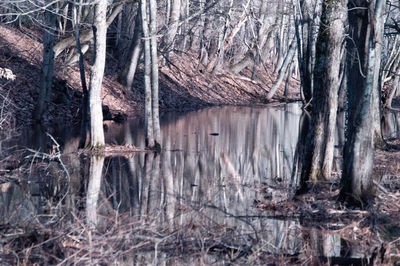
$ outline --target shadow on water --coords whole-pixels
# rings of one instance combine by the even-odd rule
[[[318,226],[305,226],[299,218],[276,218],[273,212],[262,211],[255,206],[256,201],[280,202],[287,199],[287,192],[291,185],[291,175],[299,130],[300,108],[296,103],[284,106],[263,108],[235,107],[214,107],[184,114],[167,114],[162,121],[162,140],[164,149],[160,154],[142,153],[116,157],[86,156],[73,153],[79,142],[78,138],[64,130],[53,132],[55,139],[62,144],[63,155],[56,150],[48,153],[48,148],[53,149],[52,142],[42,134],[23,135],[22,145],[30,144],[46,153],[28,154],[18,171],[2,177],[0,187],[0,259],[3,264],[13,264],[28,258],[29,264],[38,262],[52,264],[75,263],[81,265],[101,263],[106,264],[219,264],[315,264],[362,265],[372,261],[374,254],[368,253],[360,242],[343,239],[337,232],[322,229]],[[141,121],[131,121],[122,125],[109,125],[106,133],[107,143],[145,146]],[[388,242],[400,236],[399,228],[392,227]],[[340,132],[336,140],[340,146]]]

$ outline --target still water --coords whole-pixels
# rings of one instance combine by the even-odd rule
[[[286,199],[291,183],[291,173],[298,136],[301,111],[298,103],[272,107],[215,107],[183,114],[167,114],[162,117],[162,152],[158,155],[150,153],[138,153],[127,156],[106,157],[78,155],[75,151],[79,142],[74,133],[64,129],[51,133],[61,145],[62,154],[59,158],[50,138],[40,133],[22,135],[22,144],[54,156],[50,160],[41,154],[32,152],[25,154],[25,167],[18,181],[3,182],[0,189],[0,223],[18,228],[33,225],[60,231],[57,239],[63,239],[51,263],[93,263],[137,265],[203,264],[256,263],[310,263],[316,259],[326,262],[338,262],[359,263],[361,258],[368,256],[356,243],[349,243],[335,234],[316,228],[304,227],[299,219],[277,219],[271,214],[256,208],[255,202],[260,201],[278,202]],[[119,125],[107,124],[106,143],[144,147],[143,124],[139,119]],[[390,134],[397,134],[398,118],[390,117]],[[338,146],[341,138],[338,132],[337,139]],[[45,257],[50,254],[35,254]]]

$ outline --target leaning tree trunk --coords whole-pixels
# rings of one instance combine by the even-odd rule
[[[314,82],[313,101],[311,117],[311,129],[307,135],[305,154],[300,158],[305,161],[302,165],[307,166],[301,173],[300,179],[301,183],[300,191],[306,191],[309,183],[314,183],[319,180],[324,179],[330,179],[331,173],[334,150],[334,141],[336,118],[338,103],[338,93],[343,75],[345,26],[347,21],[346,6],[346,0],[324,0],[323,5],[320,28],[316,46],[316,58],[314,72]]]
[[[43,59],[41,73],[40,86],[39,97],[37,103],[36,109],[34,113],[34,118],[38,121],[42,119],[44,114],[44,111],[47,110],[47,105],[50,100],[53,77],[54,67],[54,58],[55,58],[53,49],[54,45],[55,29],[56,20],[57,16],[53,12],[52,10],[45,10],[45,18],[48,29],[44,30],[43,45]]]
[[[230,67],[230,69],[233,73],[237,74],[254,62],[256,58],[260,58],[261,56],[261,61],[263,61],[262,57],[264,56],[262,52],[266,49],[264,47],[266,43],[271,37],[277,28],[277,24],[269,25],[267,16],[268,2],[266,1],[262,1],[258,14],[258,18],[259,24],[257,32],[257,38],[255,41],[254,47],[251,47],[242,59],[238,60],[235,64]]]
[[[280,86],[286,74],[290,68],[292,62],[295,54],[296,50],[295,38],[293,38],[291,43],[284,60],[282,66],[279,71],[277,80],[275,82],[271,89],[268,93],[266,98],[269,102],[275,94],[277,90]]]
[[[100,0],[95,4],[94,13],[93,33],[95,42],[95,60],[91,70],[89,90],[89,102],[90,124],[90,143],[91,147],[99,147],[104,146],[105,142],[104,138],[103,123],[102,104],[101,95],[102,81],[104,73],[106,54],[106,43],[107,25],[106,21],[107,5],[107,0]]]
[[[371,201],[374,196],[373,173],[374,145],[374,140],[373,113],[380,110],[374,110],[373,99],[374,90],[378,90],[379,86],[379,81],[380,57],[382,45],[381,41],[383,33],[383,16],[386,0],[376,0],[369,3],[363,0],[352,0],[349,4],[349,34],[353,41],[349,42],[349,46],[354,43],[356,47],[351,47],[349,59],[348,98],[347,134],[343,160],[342,188],[340,194],[340,199],[357,206],[363,207]],[[360,59],[366,58],[361,62],[355,61],[353,56],[358,50]],[[359,66],[361,65],[365,78],[359,70]],[[360,89],[360,84],[363,84],[362,89]],[[355,83],[357,80],[363,82]]]
[[[169,52],[173,50],[174,43],[175,39],[175,37],[178,31],[180,15],[181,5],[181,0],[172,0],[172,2],[169,12],[170,10],[170,15],[168,23],[168,29],[164,37],[163,48],[164,52],[167,52],[167,58],[169,53]]]
[[[128,56],[129,60],[126,63],[122,72],[121,76],[121,80],[122,84],[126,86],[127,88],[131,89],[133,84],[134,78],[140,57],[142,50],[142,43],[141,39],[142,35],[141,24],[141,13],[139,8],[138,8],[135,20],[135,25],[133,37],[131,44],[129,48]]]
[[[69,48],[74,46],[75,44],[75,36],[71,36],[66,38],[59,41],[59,42],[54,45],[54,49],[55,57],[56,58],[64,51]],[[110,26],[114,20],[122,10],[123,6],[123,4],[120,4],[116,5],[107,19],[106,23],[106,27]],[[81,43],[88,42],[92,40],[94,36],[94,32],[91,30],[86,30],[88,31],[83,31],[80,35],[80,37]]]
[[[233,0],[229,0],[229,8],[228,6],[227,16],[224,16],[220,17],[220,21],[224,23],[224,27],[221,28],[218,34],[218,39],[217,52],[210,61],[207,65],[206,70],[208,72],[212,72],[213,75],[217,73],[221,67],[223,63],[224,60],[225,50],[229,45],[227,41],[229,26],[230,28],[231,18],[232,14]],[[222,13],[223,13],[222,7],[218,10]]]

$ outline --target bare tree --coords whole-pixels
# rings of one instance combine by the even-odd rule
[[[305,104],[311,101],[313,89],[313,71],[315,59],[315,45],[319,24],[319,19],[321,0],[295,0],[295,4],[297,12],[295,21],[296,25],[296,32],[298,47],[298,59],[302,90],[302,99]]]
[[[156,0],[149,0],[150,20],[151,55],[152,83],[152,104],[153,120],[153,124],[155,143],[155,148],[159,149],[161,142],[161,136],[159,114],[159,72],[158,74],[159,68],[158,64],[157,33],[157,4]]]
[[[67,37],[57,42],[54,46],[55,57],[57,57],[63,52],[67,50],[67,49],[75,46],[75,39],[73,35],[68,37]],[[114,6],[112,10],[106,19],[106,27],[108,28],[121,11],[122,11],[123,3],[119,3],[119,4]],[[81,43],[86,43],[92,41],[94,37],[94,34],[92,30],[88,29],[86,30],[81,32],[80,37]],[[73,57],[77,52],[78,51],[72,49],[73,53],[68,57]],[[92,11],[94,10],[89,10]]]
[[[163,44],[164,50],[168,51],[168,53],[173,49],[174,41],[175,41],[175,37],[178,31],[179,26],[179,22],[181,11],[181,0],[172,0],[172,2],[170,6],[170,10],[168,10],[169,14],[168,28],[166,34],[164,35],[164,39]]]
[[[334,152],[334,140],[337,110],[338,106],[338,93],[344,71],[345,33],[345,27],[347,23],[346,0],[340,0],[336,1],[324,1],[322,9],[321,24],[316,45],[316,58],[314,72],[314,81],[313,102],[311,116],[311,127],[308,133],[304,152],[299,159],[303,161],[299,164],[303,169],[297,173],[300,176],[296,178],[301,181],[300,191],[306,190],[310,181],[314,184],[317,180],[324,179],[330,179]]]
[[[296,52],[296,47],[295,38],[293,38],[291,42],[291,43],[281,67],[278,73],[278,77],[274,84],[268,93],[266,98],[269,102],[272,98],[275,94],[277,90],[280,86],[285,76],[290,69],[294,56]]]
[[[45,23],[48,28],[44,30],[43,41],[43,58],[41,74],[40,86],[39,95],[35,112],[34,113],[34,117],[37,121],[42,120],[45,110],[47,110],[47,106],[51,99],[51,90],[53,82],[54,62],[54,49],[53,51],[55,36],[55,25],[57,17],[54,12],[54,8],[50,7],[45,12]]]
[[[157,43],[157,25],[156,18],[157,6],[155,0],[150,0],[148,4],[146,0],[141,1],[142,26],[144,42],[144,54],[145,64],[144,68],[145,102],[145,122],[146,142],[146,146],[152,148],[159,148],[161,143],[161,137],[159,120],[158,97],[158,66]],[[149,10],[149,13],[146,11]]]
[[[153,118],[152,107],[151,84],[151,56],[149,26],[148,16],[147,9],[147,1],[145,0],[140,1],[141,9],[142,27],[144,42],[144,75],[145,97],[145,126],[146,146],[153,147],[154,145],[154,139]]]
[[[369,2],[358,0],[351,0],[349,3],[349,34],[352,39],[349,43],[348,76],[348,100],[347,133],[343,159],[344,164],[343,167],[342,186],[340,197],[341,199],[358,206],[364,206],[372,200],[374,196],[373,172],[374,150],[374,138],[373,113],[380,110],[374,110],[373,98],[374,90],[379,90],[379,74],[382,39],[383,32],[385,0],[377,0]],[[360,84],[363,84],[360,91]]]
[[[128,55],[128,59],[126,62],[121,75],[121,79],[122,83],[128,88],[132,88],[132,86],[134,79],[137,67],[139,63],[140,56],[142,52],[142,43],[141,16],[140,8],[138,8],[136,14],[134,31],[133,35],[133,39],[131,40],[131,44],[129,48]]]
[[[106,57],[106,47],[107,23],[106,19],[108,0],[99,0],[94,7],[94,13],[93,32],[95,43],[95,49],[94,64],[91,69],[89,91],[89,102],[90,124],[90,145],[93,147],[99,147],[104,146],[105,142],[104,137],[103,123],[102,104],[101,93]]]

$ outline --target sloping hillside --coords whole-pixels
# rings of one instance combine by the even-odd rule
[[[160,84],[160,106],[162,111],[169,110],[176,110],[183,111],[203,107],[201,106],[227,104],[244,105],[265,103],[265,97],[275,78],[271,73],[267,73],[265,69],[259,70],[256,80],[226,72],[217,73],[213,76],[202,71],[197,58],[189,54],[172,56],[168,65],[161,67]],[[41,33],[27,28],[16,29],[5,25],[0,25],[0,67],[10,69],[15,76],[15,80],[0,79],[1,95],[10,99],[7,110],[11,112],[11,117],[15,119],[17,124],[32,124],[31,119],[38,93],[42,55]],[[79,117],[79,109],[82,96],[78,66],[65,66],[61,58],[56,58],[55,77],[52,99],[49,109],[49,123],[77,121]],[[143,76],[140,69],[136,75],[133,89],[128,89],[117,82],[117,60],[109,54],[107,60],[105,76],[103,83],[103,104],[108,106],[113,114],[119,113],[129,116],[141,115],[143,108]],[[292,99],[298,98],[298,81],[292,81],[288,97]],[[278,96],[283,94],[283,87],[277,93],[278,99],[283,100]],[[250,71],[244,75],[251,76]],[[85,69],[89,68],[88,62]]]

